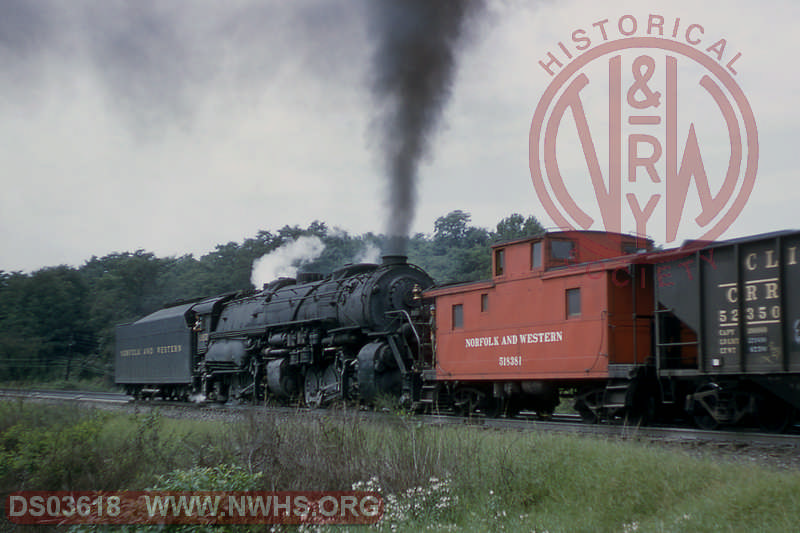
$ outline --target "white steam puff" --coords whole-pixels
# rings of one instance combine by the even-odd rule
[[[204,403],[207,399],[206,395],[201,393],[197,393],[199,394],[193,394],[189,396],[189,400],[194,403],[201,404],[199,403]]]
[[[251,277],[251,281],[255,287],[260,289],[263,285],[281,277],[295,277],[299,268],[305,264],[319,257],[326,246],[318,236],[303,236],[286,244],[254,261]]]
[[[371,243],[369,243],[365,248],[355,259],[355,263],[379,263],[381,259],[381,251],[378,247]]]

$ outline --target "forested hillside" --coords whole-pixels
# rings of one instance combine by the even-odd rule
[[[328,273],[346,264],[371,259],[384,243],[385,236],[370,233],[356,236],[314,221],[306,228],[285,226],[277,231],[262,231],[240,243],[217,244],[215,250],[199,258],[190,255],[162,258],[143,250],[92,257],[78,268],[63,265],[44,268],[32,273],[0,271],[0,381],[34,381],[104,378],[111,382],[113,374],[114,326],[147,314],[173,301],[252,289],[251,275],[254,261],[302,237],[317,237],[322,245],[316,258],[299,265],[299,271]],[[473,280],[489,277],[490,257],[488,247],[492,243],[533,235],[542,231],[542,227],[533,216],[511,215],[501,220],[493,231],[470,225],[470,214],[458,210],[437,219],[432,234],[416,234],[409,240],[408,253],[410,261],[422,267],[439,283]]]

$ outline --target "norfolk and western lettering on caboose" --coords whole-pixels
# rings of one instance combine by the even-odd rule
[[[326,277],[277,281],[252,294],[223,296],[170,307],[118,329],[117,380],[134,391],[149,388],[168,394],[202,392],[219,400],[234,396],[321,404],[337,400],[372,402],[383,394],[398,395],[415,407],[510,415],[526,409],[547,417],[564,396],[574,396],[576,409],[588,420],[607,419],[692,418],[704,428],[755,421],[770,431],[787,427],[800,403],[800,232],[783,232],[715,243],[690,242],[674,250],[654,251],[651,241],[630,235],[589,231],[562,231],[492,246],[492,278],[477,282],[434,287],[427,274],[396,256],[387,256],[382,265],[352,265]]]

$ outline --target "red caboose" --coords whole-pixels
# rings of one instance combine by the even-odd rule
[[[564,231],[493,246],[492,279],[485,281],[441,287],[425,293],[435,303],[434,362],[433,378],[445,387],[457,409],[466,411],[477,410],[492,414],[502,410],[532,409],[546,416],[558,405],[560,391],[567,389],[577,391],[580,402],[589,403],[603,396],[611,379],[647,359],[652,354],[651,327],[653,312],[652,270],[639,265],[637,253],[651,250],[652,241],[629,235],[587,231]]]

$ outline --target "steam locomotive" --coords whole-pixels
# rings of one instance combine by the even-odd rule
[[[418,267],[408,264],[404,256],[385,256],[382,265],[364,264],[348,266],[325,277],[315,274],[301,274],[297,279],[279,278],[252,295],[231,294],[171,306],[117,329],[116,380],[135,396],[154,392],[165,398],[187,398],[197,393],[212,401],[224,402],[233,397],[272,397],[282,400],[302,399],[307,405],[320,405],[337,399],[373,401],[380,393],[411,398],[418,387],[423,342],[419,335],[426,320],[421,303],[422,291],[434,285],[430,277]]]
[[[562,231],[492,246],[492,278],[478,282],[436,286],[428,275],[399,256],[387,256],[382,265],[351,265],[326,277],[312,275],[277,280],[251,295],[227,295],[168,307],[117,329],[117,381],[132,394],[155,393],[167,398],[201,394],[214,401],[245,397],[320,405],[340,400],[373,403],[382,396],[394,397],[416,408],[508,417],[525,410],[547,418],[564,397],[571,397],[578,412],[588,421],[625,420],[640,423],[655,419],[689,419],[705,429],[751,423],[773,432],[788,428],[800,406],[800,300],[800,231],[787,231],[722,242],[690,242],[673,250],[655,251],[651,241],[630,235],[591,231]]]

